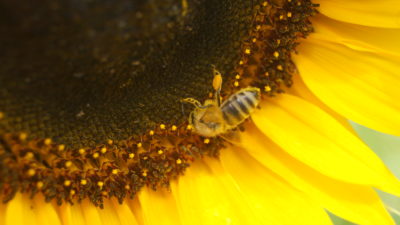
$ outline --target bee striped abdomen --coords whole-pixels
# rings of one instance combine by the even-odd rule
[[[258,88],[250,87],[241,90],[233,95],[222,103],[221,108],[224,119],[230,127],[235,127],[241,123],[250,116],[250,115],[258,105],[260,100],[260,91]]]

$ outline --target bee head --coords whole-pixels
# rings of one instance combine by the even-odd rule
[[[192,113],[191,117],[192,124],[196,132],[197,133],[203,136],[210,137],[215,136],[223,132],[224,122],[221,111],[218,107],[212,105],[206,108],[198,108]]]

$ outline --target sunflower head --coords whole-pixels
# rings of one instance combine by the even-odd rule
[[[168,187],[170,180],[182,174],[192,161],[205,155],[218,156],[220,150],[226,143],[219,137],[204,138],[193,132],[193,127],[187,121],[192,108],[182,104],[182,99],[191,98],[198,99],[202,102],[211,96],[215,88],[212,81],[216,70],[221,71],[223,78],[221,95],[224,100],[244,87],[253,86],[262,89],[262,96],[274,96],[293,84],[291,75],[296,69],[290,58],[300,38],[306,37],[313,30],[308,18],[316,13],[315,6],[309,0],[295,1],[219,1],[133,1],[121,0],[112,3],[100,1],[73,3],[66,1],[46,1],[39,9],[32,3],[21,6],[9,0],[5,6],[11,17],[4,25],[10,35],[0,37],[0,41],[5,47],[1,54],[0,82],[2,86],[0,90],[0,185],[5,201],[9,200],[19,191],[28,192],[32,195],[42,193],[48,201],[56,199],[58,203],[78,201],[88,198],[95,204],[102,206],[104,198],[116,197],[120,202],[126,197],[132,197],[145,185],[153,188]]]

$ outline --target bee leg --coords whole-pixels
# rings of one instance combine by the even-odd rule
[[[193,111],[192,111],[189,116],[189,117],[188,121],[189,125],[193,126]]]
[[[216,90],[214,94],[215,102],[217,102],[217,106],[220,107],[221,103],[220,90],[219,88],[218,90]]]
[[[202,105],[198,100],[191,98],[184,98],[186,99],[182,99],[181,102],[185,102],[189,103],[193,105],[197,108],[205,109],[206,108],[210,107],[210,105]]]
[[[184,98],[186,99],[181,99],[182,104],[184,102],[185,102],[189,103],[195,106],[196,107],[201,108],[202,106],[202,105],[198,100],[191,98]]]

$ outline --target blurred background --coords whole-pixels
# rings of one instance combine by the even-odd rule
[[[391,171],[400,179],[400,137],[384,134],[362,126],[355,123],[351,122],[351,124],[362,140],[380,157]],[[398,225],[400,225],[400,198],[394,196],[380,191],[378,192],[386,206],[388,210]],[[335,216],[331,214],[333,220],[335,225],[349,225],[353,224]]]

